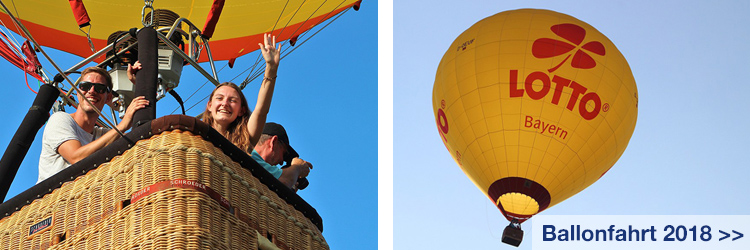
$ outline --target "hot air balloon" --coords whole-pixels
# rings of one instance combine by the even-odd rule
[[[92,47],[97,50],[107,45],[109,36],[115,31],[126,31],[131,28],[143,26],[142,22],[150,21],[145,19],[145,14],[154,8],[170,10],[180,17],[190,20],[203,31],[202,35],[210,38],[211,54],[214,60],[227,60],[241,56],[258,49],[257,43],[262,39],[264,33],[274,34],[279,41],[290,39],[295,40],[302,33],[348,9],[359,7],[361,0],[326,1],[322,0],[302,1],[240,1],[208,0],[187,2],[180,0],[146,0],[151,3],[151,9],[144,7],[144,1],[85,1],[79,0],[59,1],[27,0],[9,2],[8,6],[40,44],[71,53],[85,58],[92,55]],[[4,11],[0,15],[0,19],[7,28],[19,34],[23,34]],[[203,62],[209,60],[205,52],[198,61]],[[105,58],[96,58],[99,62]]]
[[[156,118],[156,103],[167,91],[182,103],[174,92],[184,65],[192,65],[212,83],[219,84],[213,61],[234,59],[259,49],[258,44],[267,37],[266,43],[280,43],[284,40],[297,47],[285,46],[280,52],[282,57],[287,55],[317,32],[310,32],[313,27],[322,29],[349,9],[358,9],[361,0],[328,1],[236,1],[226,4],[224,0],[181,1],[177,0],[115,1],[28,1],[2,3],[0,22],[6,28],[19,34],[30,41],[23,48],[7,46],[8,36],[0,37],[0,54],[27,73],[45,82],[0,161],[0,201],[4,198],[37,132],[45,123],[59,94],[70,105],[77,105],[69,96],[77,87],[73,84],[66,95],[62,85],[65,77],[93,61],[109,71],[114,87],[111,92],[95,87],[93,91],[123,99],[134,96],[145,96],[151,103],[133,115],[133,127],[128,134],[114,127],[120,135],[118,139],[12,198],[0,204],[0,245],[18,248],[130,248],[153,249],[176,248],[201,249],[212,248],[235,249],[330,249],[322,234],[322,219],[315,209],[295,192],[304,185],[300,180],[291,188],[280,182],[247,153],[209,125],[194,117],[175,115]],[[58,74],[50,80],[35,60],[34,51],[44,52],[43,45],[84,57],[83,61],[63,72],[53,61]],[[124,75],[124,67],[137,59],[144,66],[137,74],[137,90]],[[115,127],[98,109],[99,125]],[[198,62],[210,62],[214,77],[203,70]],[[250,73],[240,87],[262,74]],[[112,105],[124,108],[127,104]]]
[[[623,153],[634,131],[638,108],[638,93],[634,78],[626,59],[609,39],[592,26],[571,16],[547,10],[521,9],[502,12],[481,20],[459,35],[444,54],[436,73],[432,100],[436,123],[441,139],[455,161],[476,186],[491,200],[511,223],[504,232],[503,242],[518,246],[523,238],[520,223],[576,194],[600,179],[615,163]]]

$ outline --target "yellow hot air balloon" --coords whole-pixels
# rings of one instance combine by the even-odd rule
[[[447,149],[464,172],[483,193],[494,202],[506,218],[518,227],[530,217],[576,194],[595,182],[609,170],[623,153],[633,133],[637,118],[638,96],[636,84],[627,61],[610,40],[592,26],[571,16],[547,10],[522,9],[502,12],[481,20],[458,36],[445,53],[438,67],[433,90],[433,108],[439,133]]]

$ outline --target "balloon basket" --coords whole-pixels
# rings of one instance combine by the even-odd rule
[[[96,162],[91,170],[78,169],[89,160],[85,159],[37,185],[45,185],[75,170],[78,174],[69,176],[57,187],[52,187],[48,193],[22,194],[0,205],[0,245],[4,249],[249,249],[330,249],[322,235],[322,221],[313,208],[290,190],[282,190],[283,185],[249,157],[216,132],[194,118],[183,116],[172,116],[151,121],[148,131],[134,131],[125,136],[134,138],[134,144],[122,149],[108,147],[92,156],[106,161]]]
[[[514,221],[504,229],[502,237],[502,242],[513,246],[518,247],[522,241],[523,237],[523,232],[520,227],[520,224]]]

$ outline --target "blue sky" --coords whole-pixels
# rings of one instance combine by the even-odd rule
[[[500,242],[500,234],[507,223],[500,213],[463,174],[442,145],[435,127],[431,104],[432,85],[439,60],[454,38],[474,23],[497,12],[522,8],[544,8],[568,14],[590,24],[609,37],[628,60],[638,85],[640,101],[638,123],[628,148],[615,166],[599,181],[577,195],[543,212],[549,215],[657,215],[748,214],[749,198],[742,194],[748,189],[747,148],[750,105],[745,75],[750,65],[748,2],[742,1],[701,2],[667,1],[434,1],[397,1],[391,13],[380,13],[381,19],[393,19],[392,25],[378,27],[378,1],[364,1],[361,11],[348,13],[282,61],[278,83],[269,119],[287,125],[293,146],[316,167],[310,175],[311,186],[300,193],[323,217],[325,229],[323,234],[333,249],[375,249],[379,211],[382,217],[381,238],[392,238],[394,249],[481,249],[512,248]],[[6,80],[5,108],[0,111],[6,122],[0,133],[0,152],[4,149],[35,96],[25,85],[21,71],[5,61],[0,61],[0,70]],[[31,186],[36,181],[40,134],[29,152],[9,193],[9,198]],[[252,54],[240,59],[235,69],[222,71],[220,80],[226,81],[238,75],[256,55]],[[179,92],[185,98],[203,82],[191,82],[194,71],[187,69]],[[158,115],[170,114],[177,104],[169,96],[158,103]],[[65,68],[81,58],[47,49]],[[393,132],[392,144],[377,146],[378,128],[383,136]],[[244,91],[252,103],[257,94],[257,80]],[[378,63],[376,46],[393,47],[393,54],[382,55]],[[390,161],[381,162],[381,193],[377,192],[378,156]],[[195,115],[202,111],[204,100],[187,114]],[[519,249],[532,249],[528,235]],[[196,96],[206,96],[211,90],[210,84]],[[524,224],[524,230],[530,232],[530,221]],[[384,209],[377,211],[379,197]],[[378,97],[378,89],[387,95]]]
[[[323,219],[324,227],[323,234],[332,249],[377,249],[377,145],[378,35],[377,30],[378,10],[377,1],[364,1],[359,11],[350,11],[298,48],[291,54],[282,59],[278,73],[278,79],[268,120],[284,125],[290,137],[290,142],[304,159],[315,165],[308,179],[312,184],[298,194],[315,208]],[[4,151],[36,95],[26,87],[22,71],[4,60],[0,60],[0,71],[4,77],[5,94],[2,101],[4,108],[0,109],[0,116],[6,121],[0,130],[0,153]],[[185,100],[204,83],[194,69],[186,66],[177,91],[185,101],[186,110],[197,103],[187,114],[194,116],[203,111],[206,100],[200,100],[209,95],[214,87],[209,83],[198,91],[192,99]],[[41,130],[20,168],[6,199],[10,198],[35,184],[38,172],[38,157],[41,150]],[[240,83],[245,76],[242,72],[253,64],[258,54],[254,52],[238,59],[233,69],[225,68],[219,74],[219,80]],[[58,65],[66,70],[83,58],[45,48]],[[170,95],[157,103],[157,116],[169,115],[177,107],[177,103]],[[250,104],[254,107],[260,81],[256,80],[249,84],[244,92]],[[48,73],[55,69],[40,54],[40,59]],[[217,69],[226,65],[226,61],[217,62]],[[32,88],[37,89],[37,81],[30,82]],[[284,50],[293,48],[284,43]],[[69,106],[68,113],[74,110]]]
[[[750,101],[746,74],[750,66],[750,28],[749,3],[745,1],[498,1],[433,1],[427,4],[421,1],[397,1],[393,7],[393,55],[393,233],[394,249],[516,249],[500,242],[502,231],[508,223],[498,210],[462,172],[441,143],[431,104],[435,72],[442,56],[456,37],[477,21],[502,11],[524,8],[541,8],[568,14],[592,25],[609,38],[629,62],[639,90],[639,114],[635,131],[624,154],[606,175],[587,189],[567,200],[542,212],[548,215],[727,215],[748,214],[750,205],[747,160],[750,136],[746,131],[749,123]],[[531,249],[531,220],[522,225],[527,234],[519,249]]]

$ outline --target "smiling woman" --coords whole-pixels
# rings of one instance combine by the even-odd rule
[[[250,141],[251,136],[249,130],[247,129],[251,114],[247,101],[244,95],[236,84],[229,82],[225,82],[216,87],[209,97],[203,121],[209,124],[223,135],[238,147],[247,151],[255,144]]]
[[[229,82],[218,85],[211,94],[208,101],[205,114],[203,121],[209,124],[223,135],[238,147],[243,150],[249,153],[260,138],[269,111],[274,89],[280,57],[281,46],[276,47],[276,37],[264,33],[264,44],[258,44],[266,64],[264,78],[259,91],[256,105],[255,112],[251,112],[246,99],[240,88],[236,84]]]

